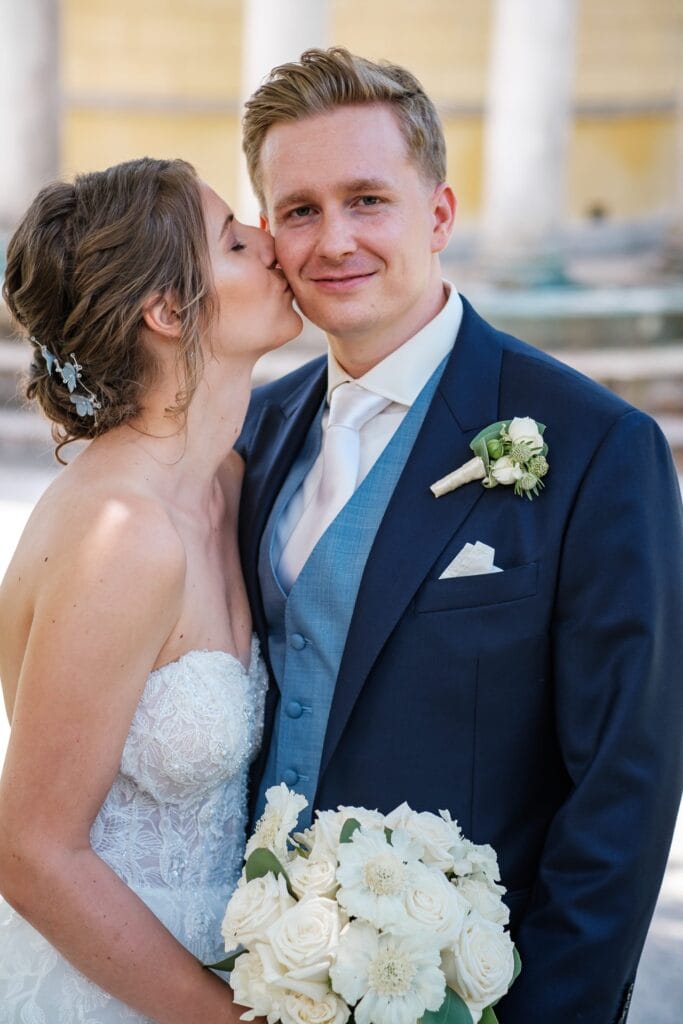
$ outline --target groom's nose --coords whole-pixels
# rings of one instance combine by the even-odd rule
[[[347,256],[356,251],[357,246],[349,217],[345,210],[321,213],[318,226],[315,249],[316,255],[330,262],[339,263]]]

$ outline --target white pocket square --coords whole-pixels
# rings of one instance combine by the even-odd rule
[[[492,573],[504,571],[494,565],[495,549],[477,540],[475,544],[467,543],[449,564],[438,579],[450,579],[459,577]]]

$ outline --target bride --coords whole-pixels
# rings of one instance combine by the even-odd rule
[[[219,931],[226,901],[239,876],[244,842],[248,766],[259,744],[266,675],[252,630],[236,544],[241,460],[231,451],[248,405],[252,366],[263,353],[293,338],[302,327],[267,233],[238,223],[226,205],[183,161],[142,159],[47,187],[37,196],[9,245],[4,294],[8,307],[34,350],[27,390],[52,421],[56,441],[92,440],[62,472],[35,507],[0,590],[0,675],[12,728],[0,790],[0,968],[0,1021],[42,1024],[157,1022],[176,1024],[237,1021],[241,1012],[223,981],[200,965],[224,956]]]

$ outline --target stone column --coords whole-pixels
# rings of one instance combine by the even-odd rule
[[[4,241],[39,188],[59,174],[60,103],[58,65],[59,0],[0,0],[0,179],[0,236],[6,236],[0,243],[0,263],[4,261]]]
[[[567,147],[572,116],[572,90],[575,26],[575,0],[495,0],[485,140],[484,208],[482,221],[481,254],[483,265],[493,280],[513,284],[549,283],[562,278],[558,239],[565,212]]]
[[[273,67],[284,62],[298,59],[306,48],[328,46],[329,20],[328,0],[244,0],[241,91],[243,102],[251,95]],[[245,162],[240,149],[240,186],[237,211],[240,219],[252,223],[257,222],[259,211],[248,178]]]
[[[675,188],[671,223],[665,238],[663,251],[662,268],[666,274],[671,273],[678,280],[683,274],[683,70],[680,70],[678,84],[676,116],[677,120],[676,129]],[[678,47],[680,58],[679,68],[683,69],[683,42]]]

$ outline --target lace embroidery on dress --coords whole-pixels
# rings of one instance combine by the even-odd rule
[[[140,700],[122,754],[120,769],[91,829],[91,845],[101,858],[131,887],[184,946],[205,963],[222,958],[224,952],[219,929],[227,900],[239,878],[245,843],[248,769],[261,743],[267,674],[254,636],[248,671],[234,656],[220,651],[193,651],[151,673]],[[38,932],[0,900],[0,1024],[141,1024],[146,1019],[103,991],[68,964]]]

